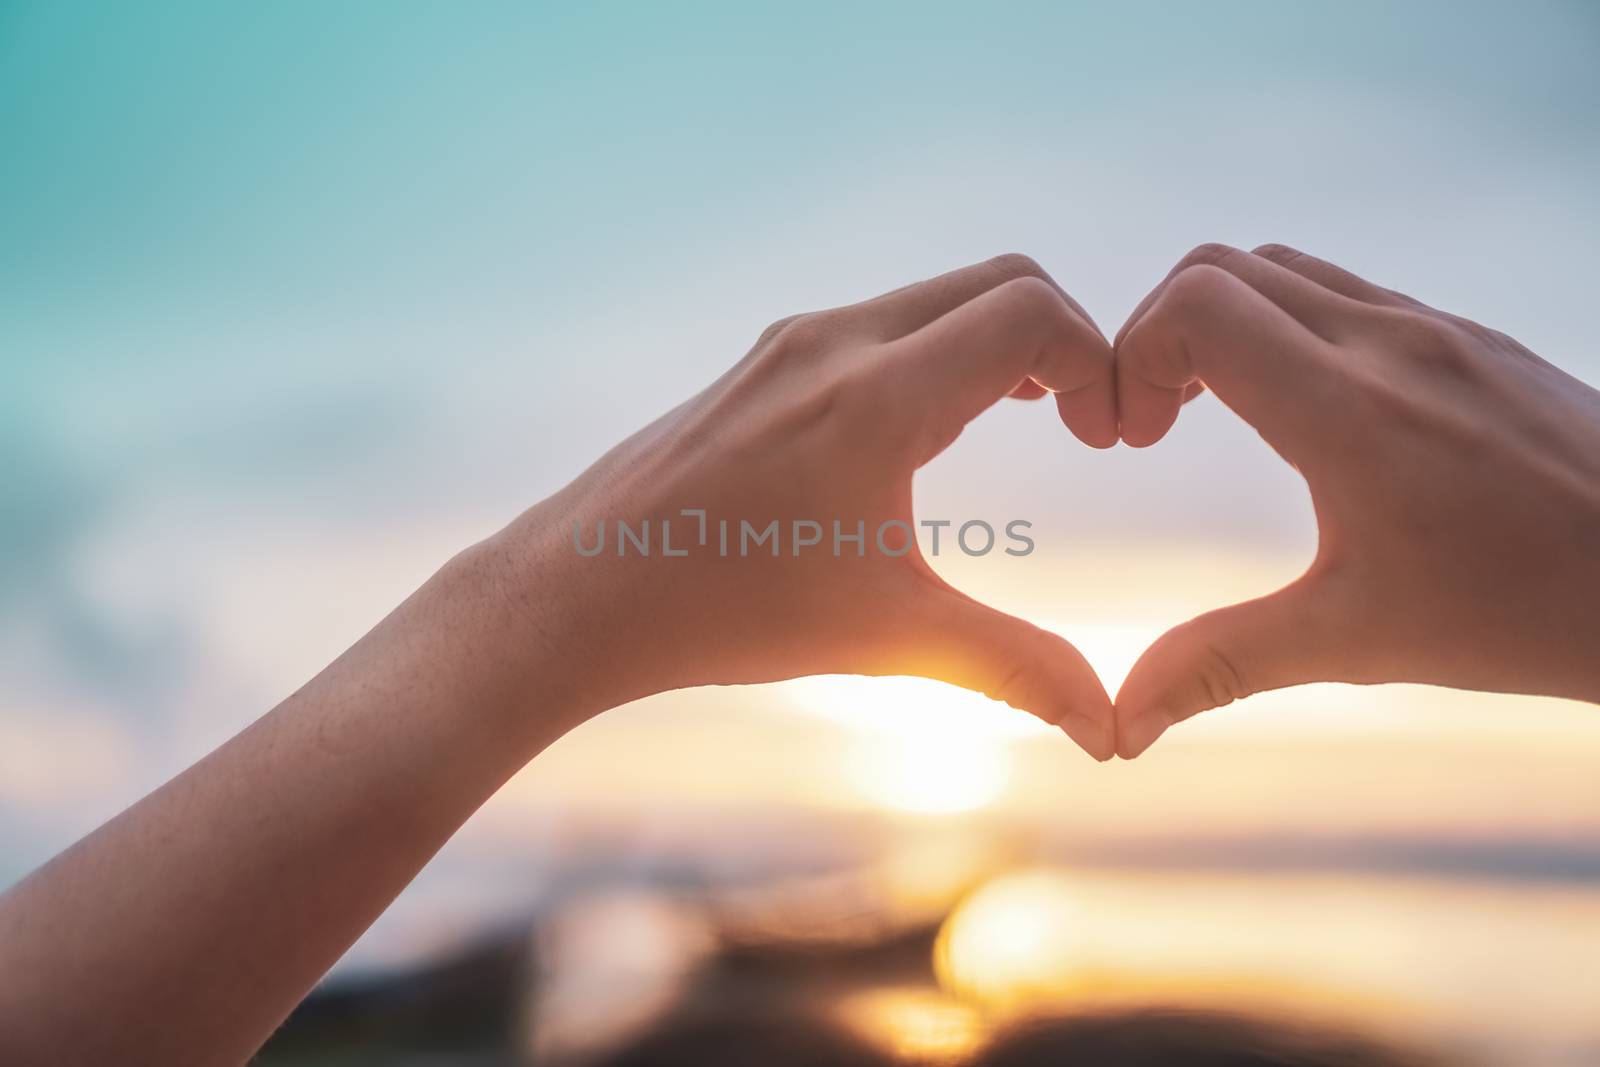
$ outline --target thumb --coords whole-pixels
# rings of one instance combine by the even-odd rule
[[[982,604],[952,589],[941,589],[922,614],[923,625],[909,673],[944,681],[981,693],[1057,725],[1096,760],[1106,761],[1116,754],[1114,716],[1109,696],[1088,662],[1074,646],[1060,636]]]
[[[1139,657],[1119,691],[1116,698],[1117,753],[1130,760],[1144,751],[1175,723],[1257,692],[1334,678],[1332,658],[1336,648],[1316,599],[1303,579],[1274,594],[1203,614],[1164,633]]]

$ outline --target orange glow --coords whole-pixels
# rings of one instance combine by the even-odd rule
[[[1027,1014],[1093,1012],[1159,1004],[1293,1017],[1321,1024],[1427,1039],[1454,1032],[1464,1025],[1533,1024],[1552,1034],[1584,1032],[1599,988],[1589,969],[1563,960],[1600,925],[1600,902],[1586,890],[1455,883],[1447,888],[1422,880],[1373,880],[1336,876],[1035,870],[1002,875],[969,895],[947,919],[936,941],[933,961],[941,987],[974,1005],[998,1023]],[[1562,973],[1556,984],[1539,976]]]
[[[942,814],[968,812],[987,805],[999,797],[1010,780],[1011,760],[1005,745],[988,738],[949,736],[933,733],[910,738],[864,738],[854,747],[851,760],[851,777],[865,798],[881,806],[910,813]]]
[[[934,732],[1006,739],[1051,733],[1052,728],[1031,716],[974,692],[922,677],[871,677],[852,675],[825,675],[796,679],[782,685],[798,707],[858,730],[908,739]]]
[[[951,813],[972,811],[992,803],[1004,792],[1011,778],[1010,740],[1048,732],[1051,728],[1028,715],[978,694],[931,680],[906,677],[881,678],[838,675],[796,680],[785,687],[798,704],[808,711],[848,725],[856,739],[849,756],[849,775],[863,799],[877,806],[911,813]]]
[[[1082,928],[1096,920],[1075,899],[1069,879],[1044,870],[1007,875],[986,885],[968,898],[943,926],[935,946],[935,970],[944,989],[1002,1012],[1040,1001],[1056,999],[1078,983],[1083,960]]]
[[[865,991],[846,998],[840,1008],[840,1015],[845,1025],[892,1054],[914,1063],[943,1063],[958,1060],[968,1055],[983,1043],[987,1035],[983,1020],[971,1006],[933,990],[892,988]]]
[[[1138,908],[1120,911],[1091,877],[1086,885],[1063,873],[1037,869],[1005,875],[978,889],[945,923],[935,945],[935,971],[943,987],[1001,1019],[1039,1012],[1068,1013],[1161,1003],[1180,1003],[1187,1006],[1371,1021],[1397,1017],[1401,1001],[1391,992],[1334,988],[1315,981],[1313,970],[1258,969],[1207,944],[1204,920],[1192,918],[1161,924],[1154,932]],[[1117,948],[1119,938],[1135,942],[1135,950],[1124,953]],[[1174,908],[1182,907],[1181,897],[1171,900]]]

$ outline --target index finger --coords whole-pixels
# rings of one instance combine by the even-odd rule
[[[1118,404],[1121,437],[1138,448],[1160,441],[1175,420],[1187,387],[1200,380],[1288,457],[1295,449],[1292,442],[1323,421],[1330,404],[1337,404],[1336,352],[1331,344],[1262,293],[1232,273],[1215,265],[1189,266],[1165,283],[1155,301],[1120,336],[1116,347]]]
[[[850,318],[859,318],[869,332],[882,341],[891,341],[908,335],[959,307],[996,288],[1018,279],[1033,278],[1044,282],[1078,315],[1092,326],[1093,321],[1086,311],[1031,257],[1018,253],[1008,253],[897,289],[845,309]]]
[[[1112,447],[1118,439],[1111,348],[1097,329],[1075,311],[1053,286],[1037,277],[1015,279],[986,292],[885,347],[885,357],[908,380],[915,383],[929,408],[944,418],[941,449],[960,432],[960,428],[1028,378],[1055,392],[1062,419],[1079,440],[1098,448]]]

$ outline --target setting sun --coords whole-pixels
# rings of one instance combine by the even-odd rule
[[[1007,742],[989,737],[937,731],[911,738],[867,737],[858,742],[850,760],[850,777],[868,800],[901,811],[932,814],[964,812],[977,809],[997,799],[1009,783],[1012,763]]]
[[[1012,761],[1010,749],[1015,740],[1049,732],[1053,728],[1020,711],[967,690],[922,678],[832,675],[797,680],[787,685],[792,696],[804,710],[847,725],[856,738],[849,757],[849,776],[865,799],[877,805],[915,813],[950,813],[974,810],[998,799],[1010,781]]]
[[[803,710],[846,726],[857,738],[849,757],[848,773],[863,798],[876,805],[912,813],[950,813],[972,811],[1000,799],[1012,780],[1014,745],[1054,733],[1054,728],[1030,715],[974,692],[926,678],[831,675],[798,679],[782,685],[789,698]],[[1097,624],[1047,627],[1071,635],[1112,692],[1155,631],[1148,627]]]

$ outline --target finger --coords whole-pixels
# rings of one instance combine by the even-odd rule
[[[883,349],[884,362],[898,378],[916,384],[921,410],[929,414],[935,454],[947,446],[967,423],[1029,378],[1057,394],[1058,408],[1069,429],[1084,442],[1101,449],[1116,444],[1117,432],[1111,350],[1098,330],[1076,313],[1053,287],[1037,278],[1019,278],[990,290]]]
[[[1204,711],[1261,691],[1338,678],[1337,662],[1341,651],[1326,610],[1304,578],[1275,594],[1204,614],[1167,632],[1145,651],[1133,667],[1116,697],[1117,751],[1122,758],[1132,759],[1144,751],[1171,726]]]
[[[1097,676],[1079,651],[1062,637],[979,603],[951,588],[938,589],[919,616],[923,623],[919,648],[908,672],[940,680],[982,693],[1059,727],[1092,757],[1103,762],[1115,755],[1115,721],[1111,702]]]
[[[1023,278],[1035,278],[1048,284],[1074,312],[1093,327],[1093,319],[1040,265],[1028,256],[1014,253],[1003,255],[907,286],[839,311],[844,316],[860,323],[877,340],[890,341],[907,335],[991,290],[1012,281]]]
[[[1273,243],[1257,247],[1251,254],[1266,260],[1308,279],[1346,298],[1377,306],[1417,309],[1427,309],[1425,305],[1411,297],[1375,284],[1345,269],[1286,245]]]
[[[1297,440],[1317,424],[1317,416],[1339,396],[1336,350],[1279,306],[1233,274],[1213,265],[1190,266],[1163,285],[1160,296],[1118,341],[1116,383],[1121,439],[1139,448],[1160,440],[1171,426],[1193,382],[1202,382],[1287,456]]]
[[[1182,392],[1178,396],[1178,404],[1171,403],[1172,398],[1163,389],[1158,396],[1157,405],[1161,412],[1153,420],[1162,426],[1170,428],[1178,419],[1178,410],[1205,391],[1205,383],[1198,378],[1181,388]],[[1137,395],[1139,391],[1138,381],[1125,386],[1118,375],[1117,387],[1118,393],[1130,388]],[[1162,433],[1148,442],[1141,442],[1133,448],[1139,448],[1163,437],[1167,432],[1163,428]],[[1120,428],[1122,403],[1118,402],[1118,434],[1123,434]],[[1149,401],[1136,395],[1134,402]]]
[[[1333,344],[1356,331],[1364,319],[1362,302],[1352,300],[1276,263],[1226,245],[1206,243],[1186,255],[1135,310],[1119,333],[1119,340],[1129,332],[1143,314],[1159,300],[1167,287],[1190,268],[1200,266],[1216,267],[1234,275],[1298,321],[1307,329]]]
[[[1036,400],[1046,395],[1050,392],[1029,377],[1015,387],[1009,394],[1012,398],[1024,400]]]

